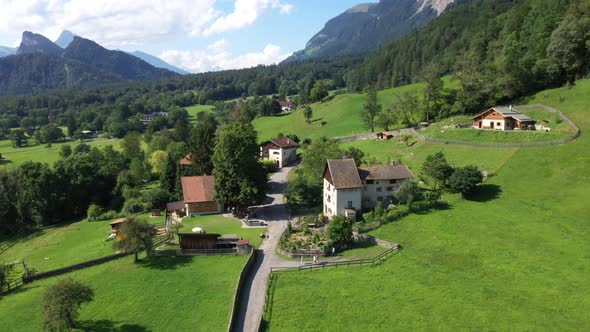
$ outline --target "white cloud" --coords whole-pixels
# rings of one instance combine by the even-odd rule
[[[224,32],[243,28],[252,24],[263,14],[270,9],[279,9],[280,14],[288,14],[293,10],[293,5],[279,1],[281,0],[236,0],[234,3],[234,11],[218,18],[204,31],[203,35],[208,36]]]
[[[222,14],[214,8],[216,0],[168,0],[164,1],[152,0],[145,1],[139,0],[72,0],[68,1],[58,0],[0,0],[0,34],[8,35],[12,33],[28,30],[41,33],[54,40],[61,31],[67,29],[79,35],[96,41],[106,46],[115,46],[136,45],[177,35],[200,35],[208,25]]]
[[[170,50],[163,53],[160,56],[164,61],[183,68],[194,73],[219,70],[248,68],[263,64],[268,65],[274,64],[280,62],[290,55],[283,52],[279,46],[271,44],[266,45],[260,52],[254,52],[237,55],[234,55],[227,50],[227,44],[224,40],[220,40],[208,46],[205,50],[185,51]]]
[[[14,36],[25,30],[39,32],[54,40],[62,30],[67,29],[79,35],[94,40],[107,47],[117,47],[129,45],[137,45],[179,36],[209,36],[228,31],[242,28],[252,24],[269,10],[276,10],[283,14],[291,13],[293,6],[280,0],[235,0],[233,13],[224,13],[215,8],[216,0],[46,0],[0,0],[0,35]]]

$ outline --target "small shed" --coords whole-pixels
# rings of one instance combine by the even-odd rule
[[[388,140],[394,137],[394,132],[390,131],[384,131],[376,134],[377,140]]]
[[[171,215],[172,219],[177,220],[182,218],[186,216],[185,203],[184,201],[175,201],[177,202],[173,202],[167,203],[166,208],[167,212]]]
[[[214,233],[179,233],[178,236],[179,236],[180,248],[183,250],[196,250],[217,249],[218,238],[222,235]]]

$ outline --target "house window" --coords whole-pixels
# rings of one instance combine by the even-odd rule
[[[386,191],[390,191],[388,192],[393,191],[393,187],[388,187],[387,186]]]
[[[497,126],[501,126],[501,123],[499,122],[497,122]]]
[[[273,154],[274,155],[278,155],[281,154],[277,151],[274,151]]]
[[[348,201],[348,208],[352,208],[353,206],[353,202],[352,201]]]
[[[377,187],[376,190],[378,192],[382,192],[382,187]]]
[[[367,179],[366,184],[372,184],[375,182],[372,180],[368,180]]]
[[[389,180],[390,185],[391,184],[394,184],[398,181],[395,179],[391,179],[393,180]]]
[[[377,201],[382,202],[383,201],[383,197],[379,197],[378,196]]]
[[[329,194],[327,197],[327,202],[330,203],[331,201],[331,197]]]

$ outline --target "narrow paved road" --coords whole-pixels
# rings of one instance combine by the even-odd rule
[[[235,331],[239,331],[256,332],[263,313],[267,281],[269,276],[271,267],[284,266],[299,266],[298,262],[285,260],[277,256],[276,251],[280,236],[286,227],[289,217],[287,209],[283,200],[283,194],[286,188],[287,182],[287,175],[295,166],[283,167],[279,172],[272,174],[270,181],[271,188],[264,206],[260,206],[257,210],[258,218],[262,219],[268,222],[268,227],[267,231],[270,236],[262,244],[251,273],[245,283],[240,299],[241,306]]]

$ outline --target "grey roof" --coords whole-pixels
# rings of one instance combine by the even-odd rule
[[[507,117],[511,117],[519,121],[524,122],[532,122],[535,120],[521,113],[513,107],[500,106],[496,106],[491,108],[480,114],[472,118],[472,119],[478,117],[492,109],[495,110],[500,113],[504,116]]]
[[[329,176],[331,179],[332,186],[333,184],[336,189],[345,189],[362,188],[362,183],[354,159],[328,159],[326,165],[324,173],[324,177],[326,177],[326,172],[330,172]]]
[[[378,180],[409,179],[414,177],[411,171],[407,166],[402,164],[397,165],[364,167],[359,168],[359,173],[361,178],[369,180]]]

